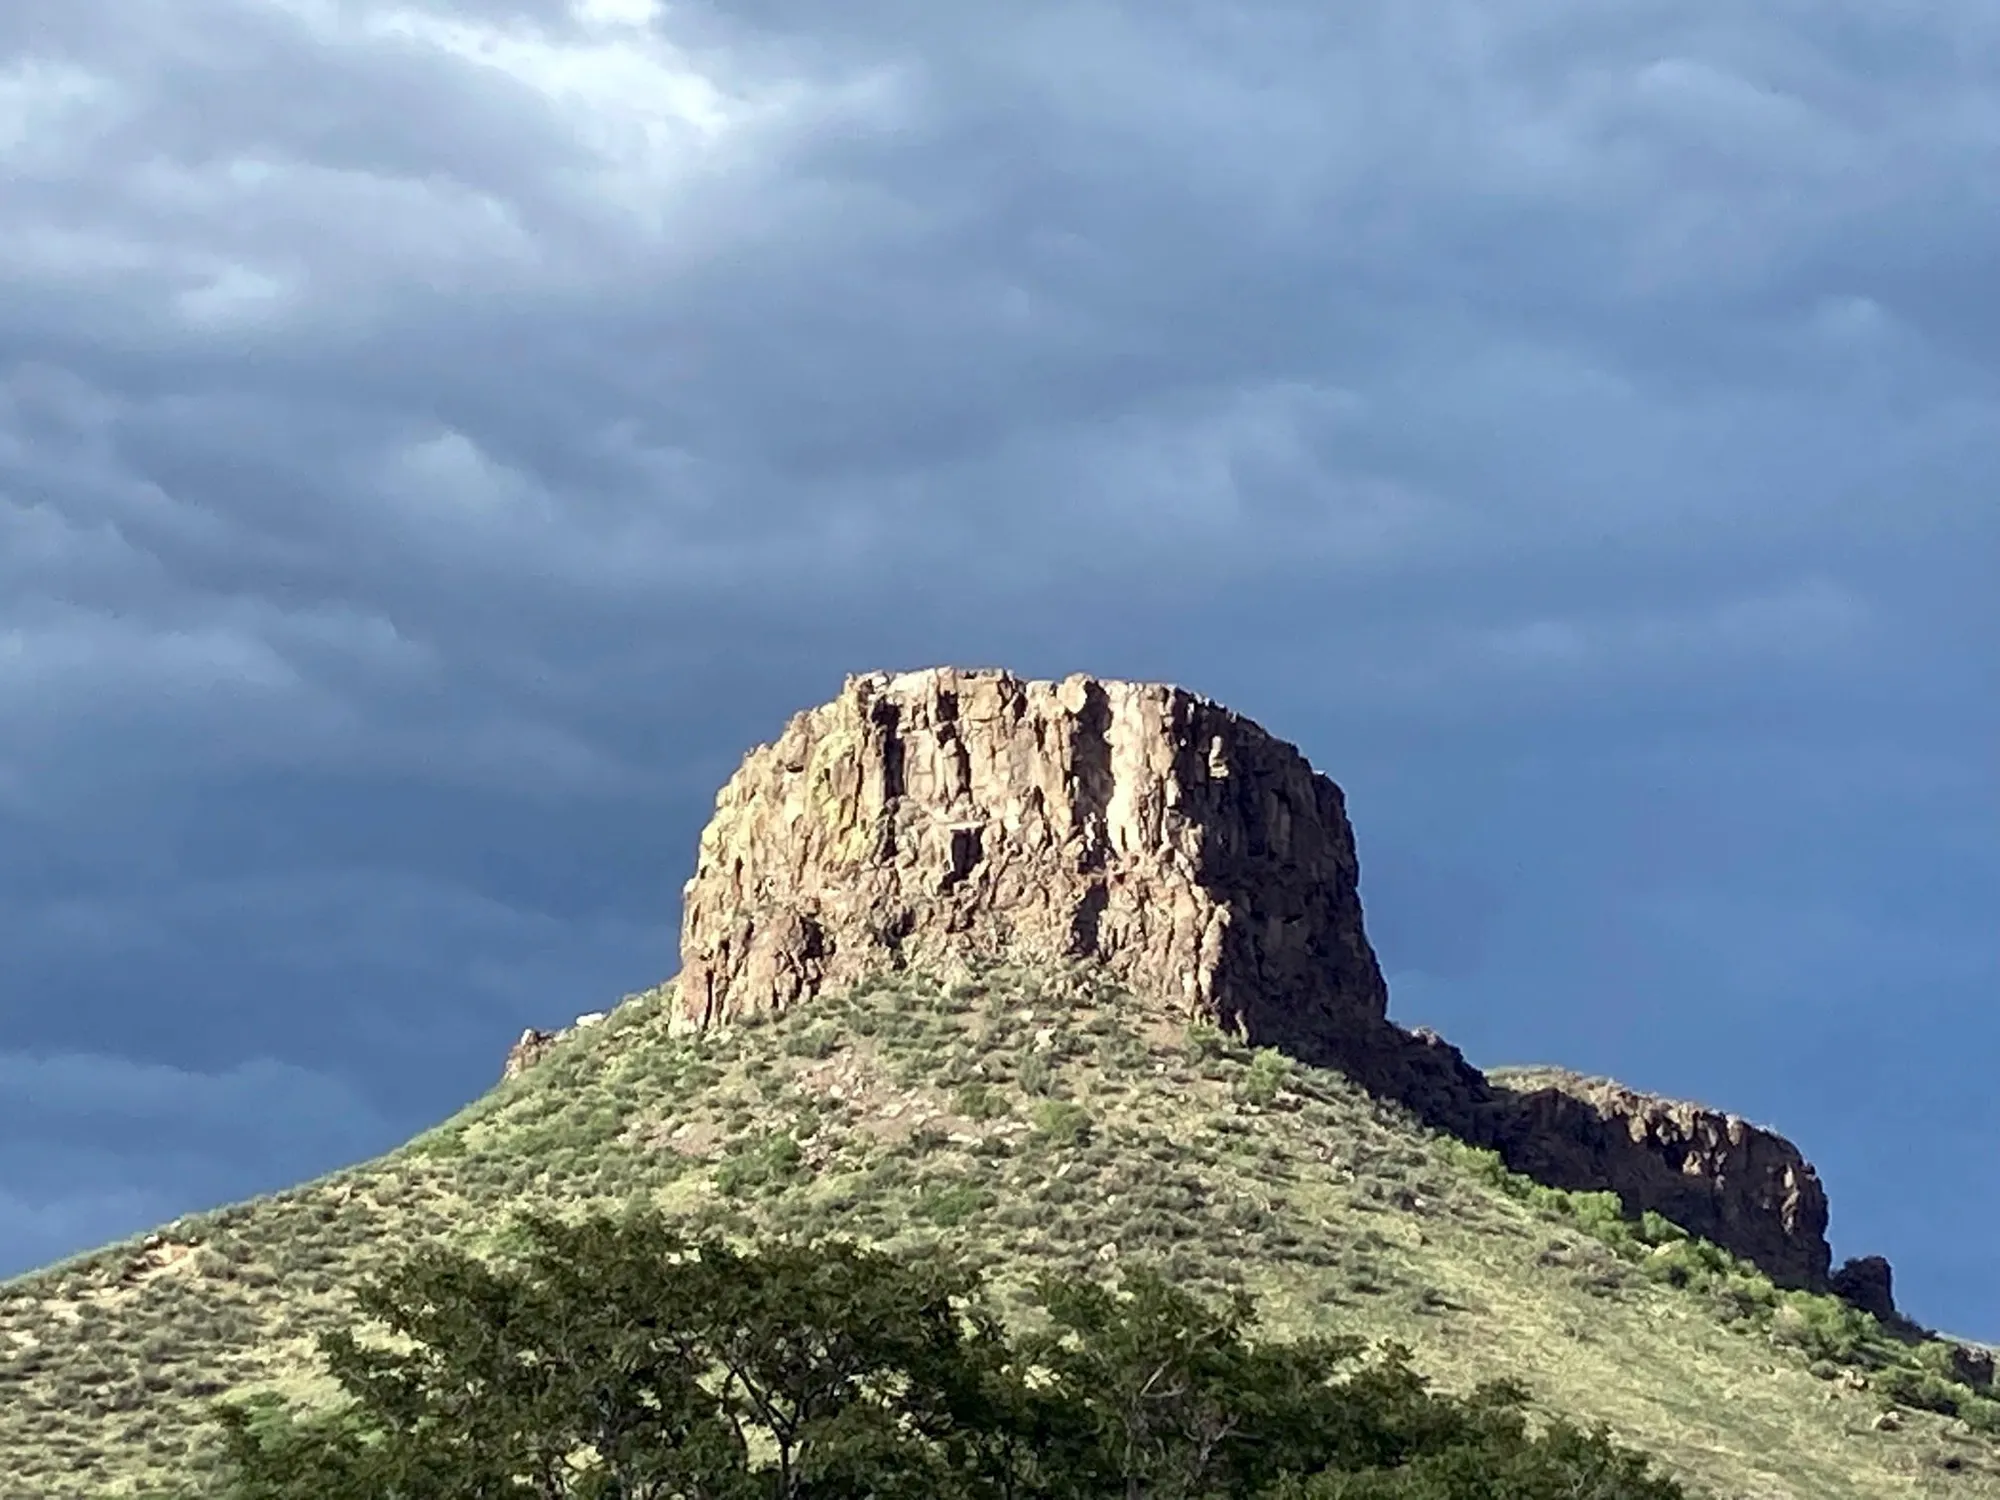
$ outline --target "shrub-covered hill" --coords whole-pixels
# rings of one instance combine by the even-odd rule
[[[1904,1345],[1835,1300],[1789,1293],[1659,1220],[1628,1225],[1605,1199],[1535,1188],[1328,1074],[1170,1023],[1088,971],[995,970],[956,983],[903,974],[763,1023],[695,1036],[670,1036],[665,991],[634,997],[526,1072],[396,1152],[295,1189],[195,1217],[0,1286],[0,1490],[10,1500],[153,1494],[213,1468],[212,1401],[265,1389],[308,1399],[331,1391],[315,1360],[315,1334],[352,1323],[351,1288],[429,1237],[504,1256],[517,1210],[614,1208],[640,1197],[693,1227],[737,1234],[845,1235],[886,1244],[935,1239],[957,1246],[1004,1291],[1053,1266],[1091,1277],[1138,1258],[1195,1290],[1250,1289],[1273,1333],[1342,1332],[1401,1341],[1445,1389],[1518,1378],[1547,1412],[1610,1430],[1715,1497],[2000,1497],[2000,1404],[1952,1378],[1949,1345]]]

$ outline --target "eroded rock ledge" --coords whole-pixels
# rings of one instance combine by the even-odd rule
[[[1497,1145],[1513,1168],[1552,1186],[1584,1190],[1613,1190],[1625,1201],[1655,1210],[1671,1221],[1756,1263],[1781,1285],[1820,1289],[1829,1285],[1828,1204],[1815,1171],[1790,1142],[1731,1114],[1631,1090],[1617,1083],[1554,1069],[1502,1071],[1488,1076],[1499,1105],[1494,1114]]]
[[[1441,1038],[1388,1020],[1386,987],[1363,927],[1354,842],[1341,791],[1291,746],[1224,708],[1177,687],[1080,677],[1028,682],[1003,672],[943,669],[850,677],[834,702],[795,715],[776,742],[753,749],[720,793],[685,894],[677,1004],[690,1028],[787,1008],[885,969],[978,956],[1099,962],[1135,993],[1314,1063],[1339,1067],[1438,1126],[1500,1151],[1511,1166],[1558,1186],[1618,1192],[1633,1209],[1653,1209],[1756,1262],[1783,1285],[1827,1286],[1826,1200],[1812,1168],[1789,1142],[1733,1117],[1561,1074],[1491,1081]],[[516,1050],[525,1067],[549,1040],[537,1033]]]

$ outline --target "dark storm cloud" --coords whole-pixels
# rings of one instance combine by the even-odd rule
[[[557,1021],[670,971],[676,893],[711,793],[744,748],[857,668],[949,659],[1183,679],[1295,737],[1354,793],[1376,930],[1403,1014],[1438,1022],[1478,1057],[1558,1056],[1780,1119],[1822,1159],[1841,1219],[1969,1321],[2000,1317],[1914,1228],[1924,1187],[1871,1168],[1847,1107],[1867,1052],[1887,1112],[1929,1065],[1918,1030],[1852,1042],[1885,1007],[1948,1027],[1994,979],[1991,744],[1999,353],[1996,32],[1988,7],[1523,6],[715,4],[31,0],[0,15],[0,883],[12,1069],[70,1068],[9,1131],[56,1130],[94,1165],[73,1180],[0,1176],[26,1228],[0,1246],[11,1264],[387,1144],[481,1088],[519,1025]],[[86,1065],[176,1078],[146,1156]],[[268,1159],[173,1119],[272,1117]]]

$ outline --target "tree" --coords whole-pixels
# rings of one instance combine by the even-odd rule
[[[1127,1269],[1118,1290],[1091,1283],[1044,1280],[1038,1289],[1050,1329],[1026,1343],[1025,1361],[1048,1372],[1065,1403],[1085,1417],[1089,1439],[1074,1460],[1093,1474],[1101,1493],[1172,1500],[1215,1493],[1249,1494],[1307,1457],[1314,1446],[1310,1431],[1321,1414],[1330,1380],[1363,1347],[1355,1339],[1321,1339],[1253,1347],[1244,1336],[1254,1321],[1253,1305],[1241,1292],[1220,1308],[1210,1307],[1148,1268]]]
[[[775,1243],[747,1250],[679,1235],[654,1214],[574,1223],[532,1217],[519,1224],[519,1254],[502,1265],[432,1247],[363,1288],[359,1301],[373,1332],[329,1334],[320,1346],[346,1403],[318,1414],[257,1400],[221,1412],[231,1500],[1192,1500],[1683,1500],[1681,1489],[1605,1436],[1557,1424],[1531,1433],[1519,1388],[1495,1383],[1461,1399],[1434,1393],[1397,1347],[1363,1362],[1360,1342],[1339,1337],[1253,1342],[1254,1308],[1244,1295],[1215,1307],[1146,1268],[1127,1270],[1117,1287],[1045,1278],[1036,1288],[1045,1326],[1014,1340],[985,1304],[976,1275],[938,1254],[891,1255],[845,1243]]]
[[[360,1290],[359,1307],[393,1342],[361,1341],[345,1330],[321,1339],[321,1353],[350,1402],[337,1419],[278,1421],[269,1413],[225,1416],[228,1459],[243,1476],[243,1500],[364,1494],[375,1500],[725,1500],[753,1494],[745,1440],[703,1384],[705,1354],[689,1335],[689,1278],[674,1258],[685,1248],[655,1221],[595,1222],[575,1227],[532,1219],[523,1226],[532,1248],[523,1265],[499,1270],[461,1252],[431,1248]]]
[[[971,1349],[984,1336],[954,1305],[970,1287],[967,1275],[931,1258],[895,1258],[847,1245],[775,1246],[755,1255],[682,1239],[654,1216],[575,1223],[532,1217],[520,1225],[528,1251],[514,1267],[498,1269],[462,1252],[431,1248],[361,1290],[360,1308],[392,1342],[340,1332],[321,1339],[322,1356],[350,1403],[338,1418],[284,1420],[267,1408],[225,1414],[225,1442],[242,1500],[368,1495],[373,1500],[716,1500],[882,1493],[881,1473],[930,1473],[940,1461],[929,1452],[954,1425],[952,1401],[969,1398]]]

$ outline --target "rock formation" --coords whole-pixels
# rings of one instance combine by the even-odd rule
[[[1828,1285],[1827,1200],[1814,1169],[1789,1141],[1732,1116],[1689,1103],[1635,1092],[1609,1080],[1589,1079],[1559,1069],[1489,1074],[1504,1100],[1494,1113],[1496,1144],[1514,1169],[1548,1184],[1571,1189],[1616,1191],[1625,1202],[1652,1209],[1683,1228],[1752,1260],[1781,1285],[1818,1288]]]
[[[1856,1308],[1872,1314],[1886,1324],[1899,1319],[1893,1297],[1893,1279],[1891,1264],[1880,1255],[1847,1260],[1830,1278],[1830,1289]]]
[[[1953,1343],[1948,1347],[1949,1373],[1950,1378],[1977,1391],[1990,1392],[1994,1387],[1996,1372],[1996,1361],[1994,1351],[1984,1347]]]
[[[503,1064],[502,1081],[517,1077],[545,1059],[565,1033],[560,1031],[549,1031],[527,1027],[508,1052]]]
[[[1784,1285],[1827,1285],[1826,1202],[1811,1168],[1788,1142],[1735,1118],[1565,1076],[1496,1086],[1433,1032],[1404,1030],[1387,1019],[1387,990],[1363,927],[1354,842],[1341,791],[1293,747],[1218,705],[1176,687],[1074,676],[1061,682],[1027,682],[1000,671],[935,670],[850,677],[834,702],[797,714],[775,742],[754,749],[720,793],[685,894],[677,1004],[683,1026],[700,1028],[785,1009],[883,970],[980,956],[1092,961],[1184,1018],[1209,1020],[1250,1041],[1341,1069],[1435,1125],[1499,1150],[1510,1165],[1561,1187],[1616,1190],[1633,1211],[1650,1208],[1758,1263]],[[531,1064],[554,1040],[530,1031],[509,1057],[509,1073]]]
[[[1339,790],[1296,751],[1235,714],[1175,687],[1078,678],[1030,683],[999,672],[936,671],[853,677],[833,703],[796,715],[775,743],[755,749],[721,792],[685,894],[679,1000],[695,1025],[791,1006],[824,986],[848,983],[886,965],[972,954],[1097,960],[1137,991],[1165,996],[1185,1015],[1308,1050],[1382,1025],[1387,991],[1362,928],[1353,842]]]
[[[551,1032],[527,1027],[508,1053],[501,1072],[503,1080],[512,1079],[542,1061],[563,1040],[577,1030],[589,1027],[605,1019],[606,1012],[592,1012],[578,1016],[570,1027]]]

